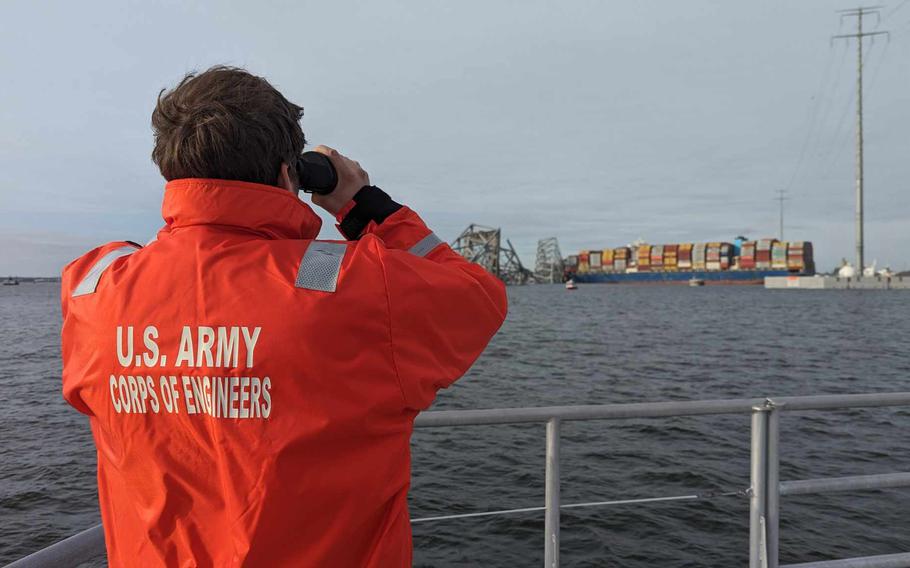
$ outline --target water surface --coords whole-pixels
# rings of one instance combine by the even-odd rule
[[[910,327],[910,293],[871,291],[770,291],[749,287],[680,287],[588,285],[571,294],[557,285],[510,288],[510,316],[499,335],[465,378],[439,396],[435,409],[454,409],[896,391],[910,391],[910,359],[906,353]],[[60,397],[58,284],[44,283],[0,288],[0,526],[0,562],[9,561],[98,522],[94,451],[86,420]],[[563,425],[562,498],[565,503],[736,490],[748,487],[749,419],[746,415],[567,423]],[[643,567],[742,566],[748,562],[748,504],[743,498],[727,497],[705,501],[570,510],[562,512],[562,565]],[[544,425],[518,425],[419,430],[413,437],[412,517],[543,505]],[[785,415],[782,421],[782,479],[910,471],[909,409],[869,409]],[[782,502],[781,550],[783,563],[910,551],[910,489],[788,498]],[[543,563],[543,513],[526,514],[417,524],[414,528],[415,566],[529,566]]]

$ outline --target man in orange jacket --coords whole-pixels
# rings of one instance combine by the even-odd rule
[[[410,476],[409,440],[415,415],[432,403],[437,392],[463,375],[501,325],[507,310],[503,284],[480,267],[466,261],[432,233],[417,214],[372,185],[359,164],[324,146],[316,149],[330,158],[340,178],[335,191],[312,201],[336,216],[345,240],[316,241],[321,219],[297,197],[298,181],[292,165],[304,147],[300,107],[289,102],[265,80],[238,69],[219,67],[185,78],[176,88],[160,95],[152,119],[155,136],[153,158],[167,180],[162,209],[165,224],[154,241],[143,247],[125,240],[100,246],[63,269],[63,394],[76,409],[88,415],[97,448],[99,497],[110,566],[268,566],[384,567],[410,566],[412,550],[407,498]]]

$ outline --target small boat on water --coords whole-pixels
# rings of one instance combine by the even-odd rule
[[[702,279],[696,278],[692,278],[688,281],[688,285],[692,287],[704,286],[706,282]]]
[[[12,286],[19,285],[19,280],[14,277],[9,277],[3,281],[3,285],[6,286]]]
[[[568,279],[565,284],[565,288],[568,290],[577,290],[578,288],[573,279]]]

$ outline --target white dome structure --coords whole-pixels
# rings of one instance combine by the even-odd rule
[[[838,271],[838,276],[841,278],[853,278],[857,276],[857,271],[852,265],[848,263],[843,265]]]

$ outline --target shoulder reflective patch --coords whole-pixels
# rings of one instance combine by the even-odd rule
[[[435,233],[431,233],[411,247],[408,252],[417,256],[425,256],[437,246],[444,242],[436,236]]]
[[[74,290],[71,297],[75,297],[90,294],[95,292],[101,276],[108,266],[115,260],[120,257],[131,254],[139,249],[133,246],[125,246],[110,251],[98,260],[88,273]]]
[[[327,292],[335,292],[341,264],[347,248],[347,244],[318,241],[313,241],[309,245],[302,258],[295,283],[295,287]]]

